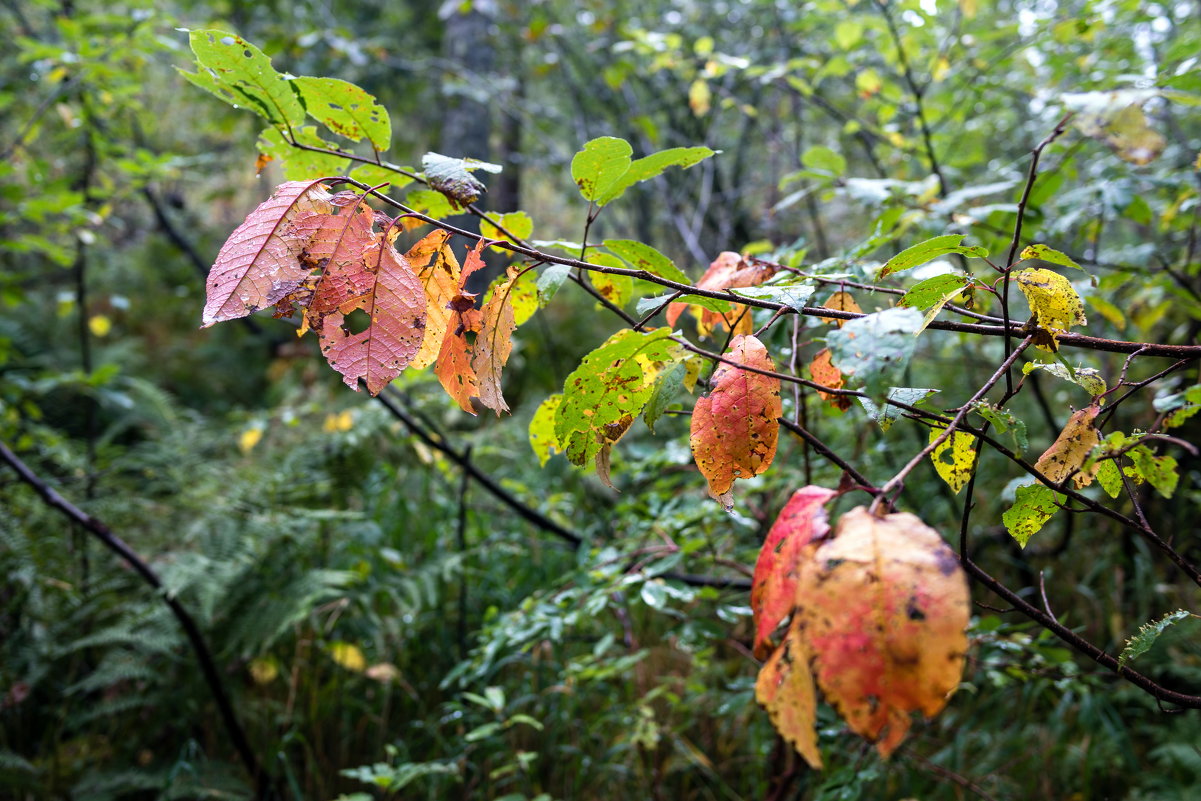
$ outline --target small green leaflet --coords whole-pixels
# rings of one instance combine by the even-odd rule
[[[912,308],[891,308],[846,322],[841,328],[830,332],[828,342],[834,365],[845,375],[853,376],[863,381],[867,391],[874,401],[882,400],[889,387],[895,384],[915,350],[917,340],[915,334],[921,329],[921,313]]]
[[[890,274],[910,269],[929,262],[943,255],[958,254],[975,257],[985,257],[989,254],[985,248],[961,245],[964,235],[953,234],[935,237],[913,246],[892,257],[880,270],[877,277],[882,278]]]
[[[1162,495],[1166,498],[1172,497],[1178,483],[1177,462],[1172,456],[1155,456],[1148,447],[1141,445],[1127,452],[1140,479],[1148,482]]]
[[[604,247],[636,269],[641,269],[664,278],[683,284],[691,284],[688,278],[671,260],[654,248],[638,241],[625,239],[608,239],[603,242]]]
[[[1181,425],[1201,409],[1201,385],[1195,385],[1182,392],[1167,396],[1156,398],[1153,403],[1154,409],[1160,413],[1166,413],[1163,420],[1164,429],[1169,429]]]
[[[1106,459],[1098,463],[1096,477],[1097,481],[1109,496],[1116,499],[1120,494],[1123,488],[1121,471],[1114,459]]]
[[[656,380],[652,394],[646,405],[644,412],[644,420],[650,430],[654,432],[655,424],[670,407],[686,393],[684,382],[687,374],[687,366],[682,362],[678,362],[660,373]]]
[[[734,294],[750,298],[778,303],[799,312],[805,308],[809,300],[817,289],[814,285],[804,284],[796,284],[782,285],[762,285],[754,287],[748,287],[732,288],[727,290]]]
[[[670,301],[676,300],[680,302],[698,306],[720,314],[726,314],[731,310],[732,306],[730,302],[702,296],[692,296],[685,293],[678,298],[675,292],[657,296],[640,298],[636,306],[636,310],[639,315],[644,315],[657,308],[666,304]]]
[[[1124,666],[1128,662],[1146,653],[1162,633],[1170,626],[1185,619],[1196,616],[1184,610],[1177,610],[1166,615],[1161,619],[1144,624],[1134,636],[1127,640],[1126,646],[1118,657],[1119,666]]]
[[[894,406],[886,402],[879,406],[868,398],[859,397],[858,400],[870,417],[878,423],[883,431],[887,432],[893,423],[899,418],[903,411],[900,407]],[[887,401],[894,401],[912,406],[919,403],[931,395],[941,391],[936,389],[892,387],[888,392]]]
[[[1010,535],[1024,548],[1031,537],[1041,529],[1066,499],[1065,495],[1058,493],[1041,484],[1020,486],[1016,489],[1014,505],[1002,515],[1002,520]]]
[[[551,456],[560,452],[559,441],[555,433],[555,422],[556,414],[562,400],[562,394],[553,394],[540,404],[532,418],[528,430],[528,436],[531,447],[538,458],[541,466],[544,466]]]
[[[1040,369],[1062,379],[1076,384],[1081,387],[1093,397],[1101,395],[1107,391],[1107,385],[1099,371],[1093,368],[1078,367],[1074,368],[1064,364],[1052,363],[1027,362],[1023,366],[1023,374],[1029,374],[1035,370]]]
[[[600,137],[585,144],[583,149],[572,158],[571,173],[584,198],[603,206],[619,197],[633,184],[655,177],[671,166],[690,167],[716,153],[707,147],[673,148],[631,161],[632,148],[625,140],[613,137]]]
[[[1013,442],[1015,455],[1019,455],[1028,448],[1027,428],[1024,422],[1016,417],[1008,410],[1000,409],[984,401],[979,401],[972,407],[974,411],[994,426],[999,434],[1008,434]]]
[[[195,74],[182,72],[183,76],[193,84],[210,92],[236,107],[243,106],[257,113],[274,126],[291,131],[299,128],[305,117],[305,110],[287,78],[273,69],[270,59],[257,48],[237,35],[217,30],[190,31],[189,42],[201,69]]]
[[[502,166],[470,158],[454,158],[431,152],[425,154],[422,159],[422,167],[431,188],[443,194],[458,208],[474,203],[485,190],[484,184],[470,173],[475,170],[482,170],[492,173],[502,172]]]
[[[925,311],[921,328],[923,331],[947,303],[955,299],[972,281],[970,277],[959,273],[949,273],[935,276],[922,281],[910,288],[899,301],[901,306],[917,308]]]
[[[555,417],[555,433],[571,463],[582,465],[591,460],[627,429],[649,400],[654,388],[655,380],[663,365],[678,358],[678,346],[670,339],[671,329],[659,328],[646,333],[626,329],[618,332],[584,358],[578,368],[568,376],[564,384],[563,399]]]
[[[376,151],[385,151],[391,146],[391,127],[389,115],[373,96],[354,84],[334,78],[298,77],[293,82],[309,114],[335,133],[357,143],[367,137]]]
[[[549,303],[558,290],[570,275],[571,268],[565,265],[552,264],[546,267],[537,278],[537,287],[541,304],[544,306]]]

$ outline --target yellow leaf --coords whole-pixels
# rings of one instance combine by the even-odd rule
[[[930,457],[939,475],[957,495],[968,482],[971,476],[975,457],[973,446],[975,438],[970,434],[956,430],[932,452]],[[934,442],[946,429],[935,428],[930,431],[929,442]]]
[[[249,664],[248,668],[253,680],[258,684],[267,684],[274,680],[279,674],[279,666],[274,657],[268,656],[254,658]]]
[[[862,313],[862,310],[849,292],[841,291],[833,293],[828,300],[822,305],[826,308],[847,312]],[[840,318],[833,318],[821,317],[821,321],[825,323],[836,323],[840,328],[848,321]]]
[[[353,425],[353,417],[351,411],[347,410],[340,413],[327,415],[323,425],[323,431],[330,433],[336,433],[349,431]]]
[[[367,666],[365,657],[362,651],[358,646],[340,641],[331,643],[329,647],[330,656],[335,662],[348,670],[356,672],[363,672]]]
[[[104,315],[94,315],[89,319],[88,324],[89,329],[92,334],[99,338],[105,337],[110,333],[112,326],[111,319]]]
[[[1040,349],[1052,351],[1057,349],[1057,336],[1069,330],[1073,325],[1084,325],[1086,320],[1082,301],[1068,279],[1048,269],[1034,268],[1014,272],[1014,278],[1025,297],[1035,317],[1038,326],[1050,334],[1051,345],[1037,344]]]
[[[248,453],[261,441],[263,434],[263,429],[256,426],[243,431],[238,440],[239,447],[242,453]]]
[[[695,116],[700,117],[708,113],[711,105],[711,91],[706,81],[698,78],[691,85],[689,91],[689,104],[692,111]]]

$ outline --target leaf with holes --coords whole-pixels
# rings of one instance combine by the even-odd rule
[[[696,285],[697,288],[715,291],[741,287],[752,287],[763,283],[775,275],[779,268],[763,263],[745,261],[739,253],[727,251],[719,254]],[[729,312],[721,313],[693,306],[691,310],[697,321],[697,332],[702,336],[708,336],[716,326],[731,327],[732,334],[751,334],[752,322],[748,308],[740,304],[733,304]],[[683,302],[669,304],[666,317],[669,326],[674,326],[679,316],[690,304]]]
[[[468,342],[468,335],[478,335],[483,321],[481,312],[475,308],[476,295],[468,292],[465,288],[471,275],[484,267],[481,252],[487,241],[480,239],[468,254],[458,279],[458,288],[446,304],[451,313],[436,362],[435,373],[443,387],[465,412],[476,414],[470,400],[479,395],[480,387],[479,379],[473,367],[472,344]]]
[[[357,389],[358,380],[364,380],[371,395],[376,395],[405,369],[419,349],[425,328],[426,304],[421,285],[406,260],[382,236],[365,255],[365,261],[375,279],[370,291],[343,304],[338,311],[326,317],[320,330],[321,349],[332,367],[342,374],[347,385]],[[370,323],[364,331],[354,334],[346,332],[341,326],[343,316],[357,309],[367,313]]]
[[[230,236],[222,247],[206,281],[207,297],[203,313],[203,328],[218,322],[243,317],[274,304],[300,287],[312,268],[301,263],[299,258],[305,242],[289,231],[289,225],[294,218],[311,214],[328,214],[332,213],[331,196],[319,182],[299,181],[281,184],[267,201],[258,206]]]
[[[966,633],[970,610],[967,583],[957,557],[937,533],[912,514],[900,513],[876,517],[860,506],[838,519],[833,536],[818,547],[808,567],[802,570],[798,584],[797,609],[816,683],[853,731],[875,743],[880,755],[888,757],[904,738],[910,726],[910,712],[918,711],[928,718],[940,712],[961,680],[968,644]]]
[[[975,453],[973,446],[975,439],[973,435],[956,430],[930,453],[930,459],[939,475],[950,487],[954,493],[958,494],[971,478],[975,459]],[[929,434],[929,442],[932,443],[944,433],[945,428],[932,428]]]
[[[287,78],[274,69],[270,59],[256,47],[235,34],[217,30],[196,30],[189,33],[189,42],[200,69],[194,74],[180,71],[184,77],[195,85],[210,92],[234,106],[248,108],[261,116],[276,127],[289,131],[299,128],[305,117],[305,110]]]
[[[709,396],[698,399],[692,416],[690,442],[697,466],[708,482],[710,495],[721,502],[727,509],[732,508],[731,488],[736,479],[753,477],[767,470],[775,457],[779,428],[778,419],[782,413],[779,379],[753,372],[722,362],[715,371],[712,380],[713,390]],[[761,342],[752,336],[737,336],[731,342],[726,358],[738,364],[774,372],[774,365]]]
[[[391,146],[391,125],[388,113],[373,96],[353,83],[333,78],[311,77],[293,78],[293,86],[297,89],[309,115],[320,122],[331,131],[354,142],[367,138],[376,151],[386,151]]]
[[[1064,277],[1050,270],[1037,268],[1017,271],[1013,276],[1026,299],[1039,327],[1050,334],[1051,345],[1037,344],[1041,349],[1053,351],[1057,349],[1057,336],[1068,331],[1072,326],[1086,324],[1082,301],[1069,281]]]
[[[454,158],[431,152],[423,156],[422,167],[430,187],[445,196],[456,209],[464,207],[476,201],[485,190],[485,185],[471,173],[476,170],[483,170],[490,173],[498,173],[503,170],[500,165],[469,158]]]
[[[1137,478],[1148,482],[1164,497],[1169,498],[1173,495],[1179,480],[1176,460],[1170,456],[1155,456],[1148,447],[1140,445],[1129,452]]]
[[[426,325],[421,346],[410,365],[418,370],[433,363],[440,352],[449,322],[453,314],[448,305],[457,294],[460,281],[460,265],[448,243],[449,233],[437,228],[414,244],[405,256],[422,285],[426,300]]]
[[[1039,531],[1065,501],[1067,497],[1041,484],[1018,486],[1015,491],[1015,502],[1002,516],[1002,521],[1011,536],[1024,548],[1031,537]]]
[[[813,676],[809,666],[810,656],[801,626],[800,616],[795,616],[782,645],[774,651],[759,671],[755,688],[755,698],[768,712],[773,725],[781,736],[790,743],[812,768],[821,770],[822,762],[817,744],[816,721],[816,694]]]
[[[313,292],[305,313],[304,327],[321,331],[323,317],[340,309],[347,314],[343,307],[372,291],[376,282],[376,274],[367,263],[367,251],[378,244],[373,228],[373,212],[363,204],[363,196],[352,193],[339,193],[331,199],[336,208],[335,214],[308,214],[295,220],[291,229],[306,243],[302,255],[302,261],[319,272],[313,283]],[[375,249],[377,263],[380,257]]]
[[[915,335],[921,328],[922,320],[920,312],[907,308],[891,308],[849,321],[839,329],[830,332],[827,342],[833,357],[832,362],[844,375],[854,376],[863,381],[865,389],[875,402],[881,402],[889,387],[897,385],[916,347],[917,339]]]
[[[800,569],[811,557],[817,546],[814,541],[824,537],[828,531],[826,504],[838,494],[836,490],[810,485],[795,491],[774,522],[759,552],[752,581],[751,598],[754,626],[754,651],[756,658],[763,659],[774,646],[770,636],[793,611]]]
[[[562,401],[555,419],[555,434],[572,464],[582,465],[595,459],[604,447],[626,430],[648,401],[653,391],[655,380],[663,367],[679,358],[679,347],[670,339],[671,329],[659,328],[644,333],[628,329],[617,332],[599,347],[586,356],[565,381]]]

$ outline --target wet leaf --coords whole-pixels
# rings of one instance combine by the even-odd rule
[[[973,447],[976,438],[971,434],[956,430],[930,453],[930,459],[940,477],[945,481],[955,494],[959,493],[971,478],[975,461],[976,452]],[[946,430],[942,428],[932,428],[929,433],[929,442],[933,443]]]
[[[500,165],[469,158],[454,158],[431,152],[425,154],[422,159],[422,168],[431,188],[445,196],[456,209],[464,207],[476,201],[485,190],[485,185],[471,173],[477,169],[492,173],[499,173],[503,169]]]
[[[1037,369],[1047,372],[1059,378],[1076,384],[1084,389],[1093,397],[1099,397],[1107,391],[1108,387],[1100,372],[1094,368],[1078,367],[1070,369],[1066,364],[1052,363],[1027,362],[1023,366],[1023,373],[1028,374]]]
[[[783,738],[790,743],[812,768],[821,770],[822,762],[817,744],[816,721],[816,695],[813,677],[809,667],[810,655],[800,628],[800,616],[794,616],[794,621],[782,645],[773,652],[758,674],[755,691],[756,700],[768,711],[772,724]]]
[[[832,356],[828,348],[824,348],[817,352],[809,367],[812,380],[817,383],[832,389],[841,389],[845,383],[842,374],[832,363]],[[819,397],[830,402],[834,408],[844,411],[852,406],[851,396],[828,392],[818,389],[817,393]]]
[[[774,276],[779,268],[760,262],[747,262],[740,254],[727,251],[719,254],[696,285],[698,288],[715,291],[739,287],[757,286]],[[728,327],[733,325],[732,334],[750,334],[752,329],[751,317],[748,308],[739,304],[731,304],[730,311],[724,314],[699,307],[693,302],[692,314],[698,319],[697,329],[700,336],[708,336],[716,326]],[[690,304],[683,302],[669,304],[666,317],[669,326],[674,326],[680,315]]]
[[[845,375],[850,375],[862,380],[869,395],[878,403],[890,387],[896,385],[915,349],[917,341],[915,334],[921,329],[921,313],[914,309],[893,308],[848,321],[844,326],[831,332],[827,339],[834,365]]]
[[[651,246],[634,240],[622,239],[608,239],[603,242],[604,247],[636,269],[645,270],[650,273],[683,284],[690,284],[689,279],[670,259]]]
[[[891,426],[903,413],[902,409],[887,402],[894,401],[912,406],[919,403],[926,398],[940,390],[928,388],[912,388],[894,387],[889,390],[885,403],[878,405],[868,398],[859,397],[858,400],[865,410],[880,426],[883,431],[887,432]]]
[[[387,110],[370,94],[356,85],[339,79],[318,77],[298,77],[293,80],[293,85],[299,93],[309,115],[316,119],[333,132],[357,143],[366,137],[377,151],[387,151],[391,144],[391,124]]]
[[[1067,497],[1041,484],[1018,486],[1015,491],[1015,504],[1003,514],[1002,521],[1011,536],[1024,548],[1032,536],[1038,532],[1055,513]]]
[[[1051,447],[1046,450],[1035,464],[1035,468],[1052,482],[1058,484],[1070,475],[1077,489],[1090,485],[1095,474],[1095,467],[1081,470],[1088,455],[1101,440],[1093,423],[1100,410],[1099,405],[1093,404],[1074,413],[1069,419]]]
[[[478,378],[480,403],[498,413],[507,412],[509,408],[503,397],[500,384],[501,373],[512,352],[512,335],[517,326],[512,301],[512,291],[522,267],[513,264],[502,282],[494,290],[481,311],[481,327],[473,346],[472,369]]]
[[[1072,268],[1088,272],[1070,257],[1059,251],[1042,244],[1035,244],[1022,249],[1019,258],[1025,260],[1029,259],[1042,261],[1053,264]]]
[[[191,83],[212,93],[234,106],[247,108],[263,117],[274,126],[286,130],[294,130],[299,128],[304,119],[305,111],[289,80],[274,69],[269,58],[256,47],[235,34],[217,30],[197,30],[190,32],[189,42],[200,68],[196,74],[182,73]]]
[[[823,307],[840,311],[858,313],[862,313],[862,310],[855,300],[851,293],[843,291],[839,291],[832,294],[822,305]],[[819,319],[824,323],[831,324],[835,324],[841,328],[848,321],[842,318],[828,317],[820,317]]]
[[[1043,350],[1057,350],[1057,336],[1070,330],[1072,326],[1086,324],[1082,301],[1067,279],[1051,270],[1037,268],[1017,271],[1012,275],[1025,296],[1039,327],[1050,334],[1053,345],[1049,347],[1039,344]]]
[[[935,237],[913,246],[892,257],[878,272],[877,278],[882,278],[888,275],[920,266],[942,256],[952,254],[961,254],[973,257],[985,257],[989,254],[985,248],[961,245],[964,235],[954,234]]]
[[[722,362],[715,371],[712,380],[713,390],[709,396],[698,398],[691,420],[691,446],[698,468],[708,481],[710,496],[720,499],[726,497],[736,479],[753,477],[767,470],[775,456],[779,427],[778,419],[782,412],[779,379],[748,371]],[[774,370],[774,365],[761,342],[752,336],[735,336],[725,356],[733,362],[765,370]],[[730,509],[733,501],[723,500],[723,505]]]
[[[1123,665],[1147,652],[1162,633],[1170,626],[1185,619],[1196,616],[1184,610],[1176,610],[1155,621],[1142,625],[1136,635],[1130,638],[1120,654],[1118,660],[1119,665]]]
[[[920,309],[925,312],[920,330],[924,330],[935,318],[947,304],[962,294],[965,288],[972,284],[970,277],[954,273],[949,273],[928,278],[911,287],[899,301],[899,305]]]
[[[421,347],[411,363],[412,368],[420,369],[432,364],[440,352],[449,322],[453,314],[448,304],[457,294],[460,281],[460,265],[448,243],[449,233],[437,228],[412,246],[405,257],[416,274],[425,294],[427,317]]]
[[[584,198],[602,206],[618,198],[632,185],[656,177],[669,167],[675,166],[686,168],[712,156],[716,152],[706,147],[672,148],[631,161],[632,149],[626,140],[613,137],[601,137],[590,141],[571,160],[571,174]]]

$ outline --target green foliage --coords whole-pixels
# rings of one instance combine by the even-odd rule
[[[1134,636],[1130,638],[1120,654],[1118,660],[1122,665],[1141,656],[1149,651],[1161,634],[1170,626],[1193,615],[1183,610],[1177,610],[1165,615],[1161,618],[1143,625]]]

